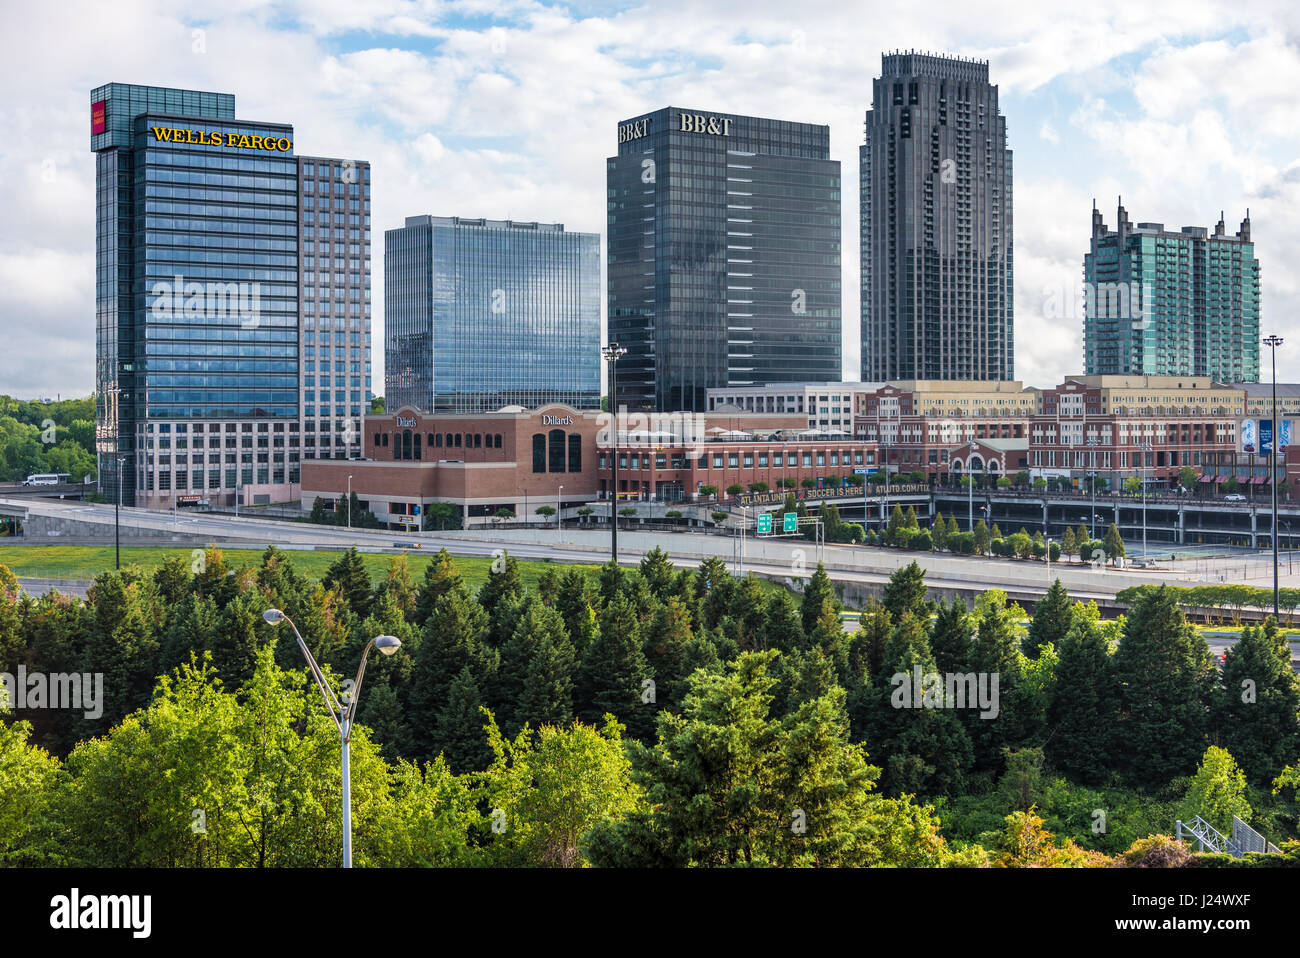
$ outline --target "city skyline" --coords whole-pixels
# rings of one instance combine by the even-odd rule
[[[777,6],[760,7],[739,26],[724,6],[679,17],[673,31],[654,28],[651,11],[631,5],[614,14],[522,4],[498,12],[431,14],[405,3],[338,14],[283,6],[280,17],[200,8],[185,22],[143,3],[115,13],[114,25],[150,46],[151,62],[144,66],[106,38],[96,10],[55,20],[35,10],[6,46],[7,62],[34,92],[2,113],[11,149],[0,161],[0,193],[12,215],[0,257],[0,316],[25,318],[31,328],[21,362],[0,381],[0,390],[21,395],[85,394],[93,385],[93,166],[84,155],[85,90],[114,79],[235,93],[245,116],[293,116],[300,137],[295,152],[368,156],[376,169],[374,228],[393,228],[410,209],[447,209],[473,188],[476,212],[494,218],[565,222],[569,229],[604,233],[603,166],[617,121],[667,102],[707,103],[716,109],[829,124],[832,156],[851,180],[878,54],[913,48],[989,61],[1017,166],[1016,376],[1041,385],[1080,371],[1079,262],[1087,246],[1090,199],[1106,207],[1119,194],[1146,218],[1171,223],[1212,222],[1220,209],[1250,209],[1262,276],[1262,331],[1288,335],[1300,291],[1283,266],[1300,250],[1300,179],[1283,78],[1300,72],[1300,55],[1287,36],[1297,17],[1283,7],[1250,4],[1188,12],[1176,6],[1122,14],[1118,5],[1059,17],[1034,12],[972,29],[972,14],[914,22],[901,12],[878,23],[867,40],[826,6],[811,5],[796,24]],[[848,190],[842,204],[843,316],[855,316],[858,306],[857,191]],[[842,375],[857,379],[858,337],[851,320],[845,328]],[[1244,58],[1256,66],[1229,88],[1213,80],[1215,71]],[[69,55],[57,65],[32,55],[54,33]],[[1278,377],[1293,380],[1300,368],[1281,349]],[[1086,22],[1086,37],[1069,34]]]

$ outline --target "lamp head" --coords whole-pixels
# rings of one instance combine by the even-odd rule
[[[263,616],[264,621],[271,625],[277,625],[286,617],[281,610],[272,608],[264,611]]]
[[[373,640],[376,647],[383,655],[390,656],[396,652],[401,646],[401,642],[397,637],[389,635],[379,635]]]

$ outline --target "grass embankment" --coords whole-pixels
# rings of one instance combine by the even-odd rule
[[[100,572],[114,569],[114,551],[112,547],[78,546],[0,547],[0,562],[22,578],[91,580]],[[123,546],[121,550],[122,566],[134,565],[148,571],[158,568],[169,556],[180,556],[188,562],[193,558],[193,548]],[[295,568],[308,579],[320,579],[340,555],[341,551],[285,550]],[[455,557],[455,566],[469,587],[475,588],[486,581],[493,558],[489,557]],[[541,559],[520,559],[520,578],[531,588],[547,568],[568,569],[573,564]],[[263,549],[221,548],[223,556],[231,567],[260,566]],[[361,553],[362,561],[373,580],[379,580],[386,571],[392,554]],[[437,552],[420,550],[404,553],[412,575],[417,581]],[[598,570],[599,566],[587,564],[578,567],[592,571]]]

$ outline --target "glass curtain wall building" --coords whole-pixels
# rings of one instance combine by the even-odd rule
[[[607,160],[608,241],[607,280],[609,338],[629,350],[618,363],[618,405],[633,410],[708,410],[707,389],[720,387],[841,379],[840,164],[829,159],[828,126],[667,107],[618,124],[618,154]]]
[[[1122,204],[1117,208],[1117,228],[1110,231],[1094,205],[1090,251],[1084,257],[1084,366],[1088,375],[1122,374],[1208,376],[1219,382],[1258,382],[1260,366],[1259,264],[1254,254],[1248,210],[1236,235],[1228,235],[1222,214],[1212,233],[1203,227],[1184,227],[1179,231],[1165,230],[1163,223],[1131,223]]]
[[[600,275],[598,234],[566,232],[563,225],[422,215],[407,217],[403,227],[385,231],[385,400],[390,412],[408,405],[423,412],[487,413],[511,404],[531,408],[554,402],[590,409],[600,406]]]
[[[97,442],[102,494],[127,504],[161,507],[202,498],[232,504],[239,489],[245,502],[287,501],[296,497],[304,426],[301,400],[303,331],[316,321],[314,310],[303,308],[301,241],[307,250],[317,241],[303,227],[314,227],[309,208],[304,222],[302,159],[293,154],[293,126],[236,119],[233,95],[109,83],[91,92],[92,147],[97,165]],[[358,264],[368,259],[368,229],[357,223],[355,249]],[[361,401],[344,408],[359,452]],[[355,197],[368,220],[368,187],[354,171]],[[357,266],[355,286],[369,290],[369,270]]]
[[[861,378],[865,381],[920,380],[1014,380],[1013,290],[1012,151],[1007,148],[1006,119],[999,113],[998,88],[989,83],[988,62],[912,53],[883,54],[881,76],[874,83],[872,108],[866,112],[865,143],[860,149],[861,235]]]

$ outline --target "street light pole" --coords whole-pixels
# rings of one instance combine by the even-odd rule
[[[564,486],[561,483],[558,487],[557,496],[557,532],[562,530],[562,494]]]
[[[1272,509],[1272,542],[1274,609],[1275,620],[1280,617],[1280,597],[1278,567],[1278,543],[1277,538],[1278,518],[1276,457],[1282,428],[1277,417],[1277,398],[1276,347],[1283,345],[1283,339],[1276,335],[1271,335],[1263,340],[1263,344],[1270,347],[1272,359],[1272,433],[1270,445],[1269,463]]]
[[[617,375],[616,368],[617,360],[627,353],[627,349],[614,342],[602,347],[602,355],[609,364],[610,376],[611,446],[611,488],[610,513],[611,535],[611,562],[617,564],[618,559],[617,526],[618,482],[618,434]]]
[[[1146,512],[1146,472],[1147,468],[1146,459],[1149,453],[1153,450],[1153,445],[1149,442],[1142,444],[1142,497],[1143,506],[1142,511],[1143,535],[1143,559],[1145,560],[1147,556],[1147,535]]]
[[[122,473],[125,461],[125,457],[118,456],[116,460],[118,465],[117,474],[117,494],[115,506],[115,569],[120,570],[120,510],[122,498]]]
[[[272,627],[282,622],[288,622],[318,686],[330,714],[340,732],[341,744],[342,822],[343,868],[352,868],[350,788],[350,739],[369,653],[372,648],[378,648],[383,655],[390,656],[401,647],[400,639],[390,635],[382,635],[372,638],[365,647],[351,691],[345,694],[346,706],[340,703],[293,622],[281,610],[272,608],[264,611],[263,618]]]
[[[350,516],[350,508],[351,492],[350,485],[353,477],[349,474],[347,485],[348,489],[347,496],[347,528],[351,529]]]

